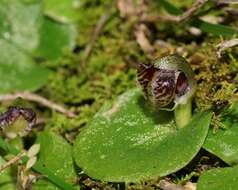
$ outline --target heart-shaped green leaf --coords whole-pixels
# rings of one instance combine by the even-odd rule
[[[224,110],[222,116],[223,114],[222,121],[223,125],[226,126],[226,129],[217,129],[219,130],[214,133],[211,128],[208,133],[208,135],[204,143],[203,148],[204,148],[208,151],[214,154],[227,163],[231,165],[234,165],[238,163],[238,137],[237,139],[238,131],[238,119],[237,115],[238,111],[238,103],[233,103],[228,109]]]
[[[71,147],[63,138],[56,134],[52,132],[48,131],[45,131],[38,135],[37,143],[39,143],[41,147],[40,149],[39,158],[37,164],[38,164],[45,167],[51,171],[56,175],[62,178],[66,181],[72,184],[75,180],[76,178],[76,174],[74,170],[72,155],[72,151]],[[60,189],[45,179],[40,179],[33,185],[33,189],[36,190],[43,190],[48,189],[46,190]]]
[[[213,169],[206,172],[200,177],[197,186],[197,190],[236,190],[238,186],[238,167],[233,167],[235,168],[227,168]]]
[[[74,157],[77,164],[80,167],[90,176],[97,179],[108,181],[119,181],[134,182],[143,179],[152,178],[169,174],[178,170],[185,166],[197,153],[200,149],[206,137],[211,117],[211,113],[205,113],[197,114],[187,126],[177,131],[174,121],[172,113],[163,111],[158,112],[154,112],[149,105],[146,104],[143,97],[138,89],[128,91],[124,94],[113,104],[107,104],[98,112],[90,123],[78,136],[74,145]]]
[[[1,49],[0,54],[1,59],[0,60],[0,94],[8,93],[10,92],[28,90],[32,91],[37,89],[39,88],[46,83],[49,74],[49,70],[42,67],[38,65],[35,65],[32,59],[24,53],[10,43],[4,40],[0,40],[0,45]]]

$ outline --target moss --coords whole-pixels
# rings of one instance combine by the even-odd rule
[[[84,65],[81,65],[85,55],[85,49],[90,41],[94,30],[100,18],[110,6],[114,2],[111,0],[80,0],[79,20],[75,23],[78,31],[77,42],[77,46],[73,52],[65,51],[63,58],[56,61],[46,61],[42,63],[53,71],[48,83],[45,87],[38,92],[48,99],[66,107],[72,111],[78,113],[77,117],[69,119],[62,114],[55,112],[51,114],[50,109],[44,109],[37,103],[33,105],[40,115],[44,115],[46,123],[45,127],[58,132],[72,144],[75,137],[80,131],[87,124],[106,101],[112,100],[125,91],[136,86],[136,65],[140,62],[146,63],[149,56],[145,55],[137,43],[134,34],[135,26],[140,23],[137,18],[122,19],[115,5],[112,9],[112,13],[108,21],[101,32],[100,36],[96,41],[92,50],[91,55]],[[168,54],[176,52],[184,56],[188,60],[196,74],[197,90],[194,100],[196,111],[206,110],[210,109],[214,112],[212,123],[215,132],[219,128],[226,128],[232,123],[237,122],[237,110],[234,111],[238,106],[234,106],[238,100],[238,57],[237,48],[231,48],[225,51],[222,59],[218,59],[216,53],[215,44],[220,43],[221,39],[204,33],[200,36],[194,36],[189,33],[190,25],[187,23],[179,24],[160,22],[151,23],[143,23],[151,33],[148,36],[149,40],[156,50],[155,57],[161,57]],[[118,189],[125,186],[129,189],[158,189],[159,183],[159,179],[149,180],[136,184],[117,184],[111,183],[107,184],[89,179],[85,180],[80,178],[79,182],[83,189],[91,188],[100,189]],[[148,14],[155,15],[159,12],[163,14],[167,14],[156,0],[148,3]],[[226,13],[220,10],[214,10],[208,15],[225,16],[224,23],[233,22],[229,24],[237,28],[238,22],[227,17]],[[173,0],[168,0],[185,11],[195,1],[191,0],[185,1]],[[194,174],[189,171],[190,175],[183,177],[179,174],[173,178],[176,183],[185,183]],[[211,8],[210,3],[200,11],[200,14],[206,13]],[[27,107],[30,103],[16,101],[15,105],[23,105]],[[233,113],[232,117],[227,118],[228,113],[224,112],[224,108]],[[26,2],[37,1],[35,0],[23,0]]]
[[[100,17],[104,12],[110,1],[95,1],[81,1],[81,9],[82,21],[79,19],[78,28],[79,33],[78,38],[78,49],[76,53],[65,52],[65,56],[61,60],[54,62],[47,62],[48,67],[55,71],[48,84],[42,91],[43,94],[50,99],[61,104],[68,105],[73,110],[79,113],[79,116],[66,124],[62,128],[66,130],[74,128],[86,124],[99,109],[105,101],[105,100],[112,99],[126,90],[136,85],[135,82],[136,70],[133,68],[137,61],[144,60],[144,55],[140,53],[139,48],[132,36],[132,32],[133,22],[124,22],[115,10],[112,14],[112,18],[108,22],[104,28],[100,37],[98,38],[92,51],[92,55],[87,61],[85,66],[81,65],[84,54],[84,49],[89,42],[93,31]],[[52,126],[57,123],[60,127],[62,122],[58,120],[60,116],[54,114],[50,122]]]
[[[66,52],[63,58],[55,62],[50,62],[44,63],[54,71],[47,85],[41,92],[45,96],[54,101],[69,107],[73,111],[78,113],[77,118],[69,119],[60,113],[53,113],[47,122],[47,127],[62,134],[69,142],[73,143],[74,138],[80,131],[91,119],[96,112],[101,108],[105,101],[113,99],[128,89],[136,86],[136,64],[140,62],[147,62],[147,56],[142,52],[135,39],[133,32],[137,22],[134,18],[126,20],[119,17],[119,13],[114,9],[112,15],[103,29],[100,36],[95,43],[90,56],[85,65],[81,64],[85,54],[84,50],[91,38],[96,25],[100,17],[104,13],[111,1],[95,0],[91,1],[81,0],[81,17],[77,24],[78,29],[77,48],[74,52]],[[156,44],[155,39],[158,39],[167,44],[167,47],[156,46],[156,56],[160,57],[173,52],[178,52],[187,58],[196,74],[196,80],[198,84],[196,96],[194,99],[196,110],[205,110],[210,109],[214,111],[212,123],[215,131],[220,127],[225,128],[226,126],[223,121],[222,113],[216,110],[222,105],[229,106],[238,100],[237,85],[238,75],[236,74],[238,69],[237,54],[234,50],[229,50],[225,52],[224,59],[217,59],[216,50],[212,44],[217,44],[221,41],[217,38],[206,35],[196,38],[187,32],[189,25],[177,25],[158,22],[147,26],[153,33],[150,39],[152,44]],[[155,185],[159,183],[159,179],[139,184],[130,184],[127,189],[154,189]],[[187,2],[179,6],[183,8],[190,6]],[[91,180],[92,184],[97,182]],[[91,185],[83,184],[88,187]],[[154,6],[152,9],[157,10]],[[84,183],[82,179],[80,183]]]
[[[196,79],[198,84],[197,87],[197,91],[195,99],[196,104],[198,108],[202,110],[211,109],[215,109],[217,105],[219,105],[225,102],[231,103],[238,100],[237,97],[237,88],[233,80],[234,78],[233,72],[231,68],[231,62],[228,60],[218,60],[216,54],[215,49],[207,43],[204,43],[202,47],[195,53],[191,57],[191,63],[196,73]]]

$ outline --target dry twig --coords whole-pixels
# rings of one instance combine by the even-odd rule
[[[161,180],[159,184],[159,187],[163,190],[185,190],[185,188],[179,185],[177,185],[173,183],[166,180]]]
[[[117,0],[117,7],[120,13],[120,16],[123,18],[127,18],[135,16],[135,17],[139,17],[146,11],[147,7],[145,1],[147,0]]]
[[[106,10],[106,11],[100,18],[98,22],[92,35],[92,37],[88,44],[87,45],[85,49],[83,61],[82,59],[82,64],[84,67],[87,61],[90,57],[95,43],[100,35],[101,32],[103,28],[107,22],[111,15],[111,13],[112,5],[110,8]]]
[[[190,182],[189,185],[182,186],[180,185],[175,184],[166,180],[161,180],[159,184],[159,188],[161,188],[163,190],[195,190],[196,188],[194,184],[193,186]]]
[[[154,49],[154,48],[150,42],[149,41],[146,35],[146,32],[147,34],[149,30],[148,29],[145,24],[141,24],[136,27],[134,32],[136,39],[137,42],[141,48],[145,53],[153,53]]]
[[[221,4],[238,4],[238,1],[236,0],[215,0],[218,5]]]
[[[238,10],[235,8],[229,7],[225,7],[222,9],[231,15],[234,16],[238,16]]]
[[[189,19],[204,5],[205,5],[206,2],[208,2],[208,0],[197,0],[190,8],[181,15],[177,16],[173,15],[169,15],[161,16],[160,15],[154,16],[150,16],[142,17],[142,21],[150,21],[148,22],[162,21],[167,22],[165,21],[171,22],[180,23],[185,21]]]
[[[27,152],[23,151],[21,152],[16,156],[12,158],[12,159],[5,163],[1,165],[0,166],[0,172],[1,172],[8,167],[14,164],[20,160],[22,159],[20,158],[22,158],[27,154],[25,153]]]
[[[217,54],[218,58],[221,58],[222,56],[222,52],[229,48],[236,46],[238,46],[238,38],[234,39],[226,41],[225,41],[217,45],[218,51],[217,49]]]
[[[27,100],[30,101],[36,102],[52,109],[53,110],[57,111],[64,114],[69,117],[75,117],[76,115],[76,114],[72,112],[67,110],[63,107],[62,106],[55,103],[51,101],[50,101],[43,97],[36,94],[31,93],[27,92],[17,92],[19,93],[11,94],[0,95],[0,101],[9,101],[14,100],[19,97]]]

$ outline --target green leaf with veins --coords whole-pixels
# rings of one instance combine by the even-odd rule
[[[172,112],[168,112],[162,111],[158,112],[154,112],[149,105],[147,105],[139,89],[133,89],[120,96],[113,104],[109,103],[104,106],[95,116],[89,124],[77,137],[74,146],[74,158],[78,166],[82,168],[90,177],[107,181],[120,182],[124,181],[129,182],[135,182],[144,179],[152,178],[160,176],[164,176],[177,171],[186,165],[197,153],[200,149],[206,137],[211,117],[211,113],[200,113],[196,115],[188,125],[177,131]]]

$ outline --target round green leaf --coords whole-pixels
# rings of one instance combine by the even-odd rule
[[[45,167],[51,171],[56,175],[60,177],[65,180],[65,181],[70,183],[74,182],[76,178],[76,174],[74,168],[72,156],[72,151],[71,147],[63,138],[56,134],[52,132],[48,131],[43,131],[45,132],[40,133],[37,140],[37,143],[39,143],[41,148],[40,149],[39,158],[37,162],[39,164]],[[33,185],[33,189],[36,190],[55,190],[59,189],[59,188],[45,179],[40,179]]]
[[[39,42],[38,31],[41,25],[42,12],[41,10],[42,6],[40,2],[37,2],[29,4],[25,4],[17,0],[11,0],[11,3],[7,0],[0,1],[0,38],[13,42],[17,46],[29,52],[31,52],[38,46]]]
[[[69,50],[73,48],[75,44],[76,32],[75,27],[72,25],[64,24],[60,24],[47,18],[44,18],[42,25],[40,29],[40,43],[38,47],[35,52],[35,55],[39,57],[44,57],[50,59],[55,59],[59,58],[62,54],[64,50]]]
[[[75,46],[76,31],[73,25],[66,24],[62,24],[54,21],[43,15],[43,10],[42,1],[36,0],[32,2],[24,3],[23,1],[15,0],[8,1],[4,0],[0,2],[0,38],[10,42],[16,47],[29,53],[37,57],[51,59],[56,59],[63,55],[62,54],[64,50],[70,50]],[[57,1],[55,3],[56,7],[61,4]]]
[[[35,90],[39,88],[46,83],[49,74],[49,70],[42,67],[34,64],[33,60],[24,53],[10,43],[4,40],[0,40],[0,45],[1,49],[0,54],[1,59],[0,60],[0,94],[2,94],[16,91],[31,90]]]
[[[208,151],[217,156],[228,164],[233,165],[238,163],[238,137],[237,139],[238,131],[238,123],[235,123],[227,129],[220,129],[215,133],[213,133],[212,129],[209,130],[208,135],[204,143],[203,148],[204,148]]]
[[[205,113],[197,114],[187,126],[177,131],[172,113],[163,111],[158,112],[154,112],[149,105],[146,104],[143,97],[138,89],[128,91],[124,94],[113,104],[106,104],[95,116],[88,126],[78,135],[74,145],[74,158],[78,166],[82,168],[90,176],[97,179],[108,181],[121,182],[121,181],[132,182],[138,181],[144,179],[152,178],[169,174],[178,170],[185,166],[197,153],[201,147],[206,137],[211,117],[211,113]]]
[[[235,168],[231,168],[213,169],[208,171],[203,174],[199,179],[197,186],[197,190],[236,190],[238,186],[238,167],[233,167]]]
[[[78,19],[79,11],[80,0],[44,0],[44,2],[45,14],[52,18],[53,19],[62,22],[67,23],[75,21]]]

